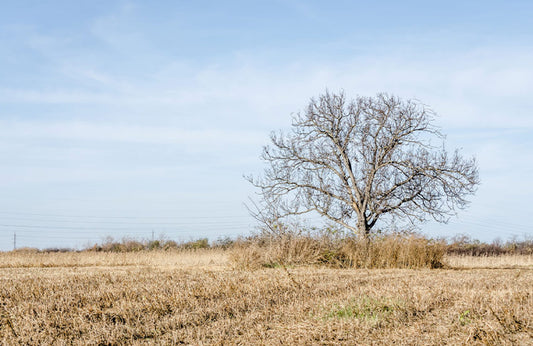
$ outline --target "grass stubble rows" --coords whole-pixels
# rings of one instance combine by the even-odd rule
[[[0,253],[0,345],[70,344],[81,345],[150,344],[362,344],[438,345],[443,344],[533,345],[533,270],[531,256],[516,256],[503,262],[473,260],[466,256],[445,259],[454,266],[442,269],[338,269],[319,266],[280,266],[273,268],[246,269],[234,266],[228,259],[228,251],[212,249],[192,251],[166,251],[127,253]]]

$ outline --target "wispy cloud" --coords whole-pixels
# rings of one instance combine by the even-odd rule
[[[211,107],[213,111],[233,112],[236,118],[254,116],[249,112],[258,112],[263,115],[270,114],[275,119],[286,118],[288,112],[300,110],[308,98],[321,92],[327,87],[333,90],[344,89],[348,94],[371,95],[382,91],[395,93],[407,98],[417,98],[433,107],[442,117],[444,124],[451,127],[477,127],[481,124],[486,127],[533,127],[533,119],[530,115],[533,103],[527,95],[533,94],[533,68],[529,62],[533,59],[533,51],[527,48],[520,51],[506,52],[498,46],[479,52],[456,52],[442,59],[434,59],[427,61],[412,61],[413,55],[390,56],[386,58],[354,58],[328,63],[299,62],[278,66],[271,66],[257,56],[239,57],[238,62],[228,61],[216,65],[198,66],[173,61],[148,75],[132,73],[126,78],[118,77],[112,72],[88,66],[63,65],[60,70],[64,78],[76,79],[76,87],[70,88],[39,86],[19,88],[0,87],[0,102],[14,103],[75,104],[110,105],[117,107],[139,107],[149,114],[151,107],[170,106],[169,112],[187,112],[199,105],[204,109]]]
[[[214,129],[193,130],[189,129],[149,126],[142,126],[122,124],[104,124],[81,122],[65,122],[61,123],[5,121],[0,121],[0,136],[5,140],[13,139],[20,140],[71,140],[95,142],[115,142],[157,144],[168,144],[187,145],[198,150],[212,150],[229,145],[240,145],[244,146],[259,145],[264,141],[262,132]]]

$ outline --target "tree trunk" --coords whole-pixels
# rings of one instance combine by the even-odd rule
[[[364,262],[364,266],[367,267],[371,265],[370,246],[370,229],[366,221],[366,218],[360,216],[357,223],[357,227],[362,247]]]
[[[358,219],[357,226],[359,235],[362,239],[367,240],[369,239],[370,232],[370,228],[365,217],[359,217]]]

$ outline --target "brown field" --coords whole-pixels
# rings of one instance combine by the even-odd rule
[[[111,345],[116,344],[356,344],[455,345],[488,344],[533,345],[533,256],[511,256],[490,258],[446,257],[447,269],[332,269],[315,266],[282,267],[253,270],[238,269],[232,266],[225,250],[211,249],[192,251],[160,251],[129,253],[44,253],[20,252],[0,254],[0,345],[69,344]]]

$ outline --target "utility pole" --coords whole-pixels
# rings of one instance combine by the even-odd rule
[[[13,240],[13,250],[16,250],[16,231],[14,231]]]
[[[152,243],[154,240],[154,230],[152,230]]]

